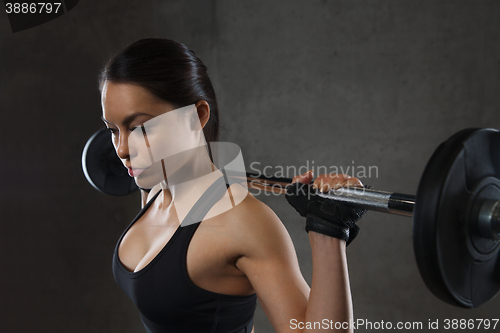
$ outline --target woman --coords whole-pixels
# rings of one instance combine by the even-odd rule
[[[144,39],[130,45],[108,62],[100,75],[100,85],[104,122],[111,132],[116,152],[140,187],[152,189],[149,193],[141,189],[143,209],[123,234],[116,246],[113,265],[115,279],[137,306],[147,332],[253,332],[252,320],[257,297],[276,332],[296,332],[331,331],[343,326],[343,331],[352,330],[346,325],[353,317],[345,249],[349,229],[343,228],[344,236],[323,231],[324,227],[314,228],[314,224],[323,219],[311,219],[308,234],[312,249],[313,269],[312,288],[308,286],[300,272],[293,244],[283,224],[271,209],[236,184],[216,190],[216,184],[222,173],[214,167],[205,143],[217,141],[219,136],[218,109],[215,95],[203,63],[182,44],[166,39]],[[321,175],[313,184],[323,190],[345,186],[361,186],[361,181],[346,175]],[[156,143],[163,140],[161,147],[184,146],[177,150],[162,152],[160,158],[154,157]],[[213,208],[229,196],[233,208],[213,213]],[[309,184],[313,179],[312,171],[293,178],[296,182]],[[180,226],[185,218],[204,222]],[[171,130],[155,131],[159,123],[169,126]],[[169,136],[168,140],[154,138],[154,132]],[[187,109],[196,120],[181,117]],[[233,199],[239,195],[243,199],[235,205]],[[147,142],[140,149],[136,140]],[[168,134],[179,130],[182,134]],[[213,168],[207,171],[206,165]]]

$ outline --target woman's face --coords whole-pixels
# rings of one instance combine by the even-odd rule
[[[197,108],[193,105],[178,110],[173,105],[158,98],[142,87],[134,84],[115,83],[106,81],[102,90],[102,98],[103,120],[112,133],[112,140],[118,156],[129,172],[129,176],[134,176],[139,187],[150,188],[164,180],[168,172],[162,160],[175,154],[203,144],[200,139],[203,135]],[[175,161],[175,158],[170,158],[170,161]],[[170,169],[175,163],[170,163]]]

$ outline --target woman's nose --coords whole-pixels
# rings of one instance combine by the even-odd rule
[[[116,142],[115,147],[118,157],[123,160],[128,159],[129,155],[128,136],[124,134],[126,133],[120,132]]]

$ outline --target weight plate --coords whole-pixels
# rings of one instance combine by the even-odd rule
[[[83,171],[88,182],[95,188],[103,193],[116,196],[122,196],[135,192],[138,188],[133,178],[129,176],[127,170],[117,155],[111,140],[111,133],[105,129],[97,131],[87,142],[82,153],[82,165]]]
[[[478,236],[476,225],[479,205],[486,199],[500,200],[500,131],[492,129],[466,129],[459,132],[440,145],[432,156],[425,169],[418,188],[413,223],[413,238],[415,255],[420,273],[427,286],[435,296],[448,303],[467,308],[477,307],[493,298],[500,291],[499,259],[499,244],[489,239]]]

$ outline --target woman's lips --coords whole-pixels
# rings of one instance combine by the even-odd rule
[[[132,177],[137,177],[146,169],[138,169],[128,168],[128,174]]]

